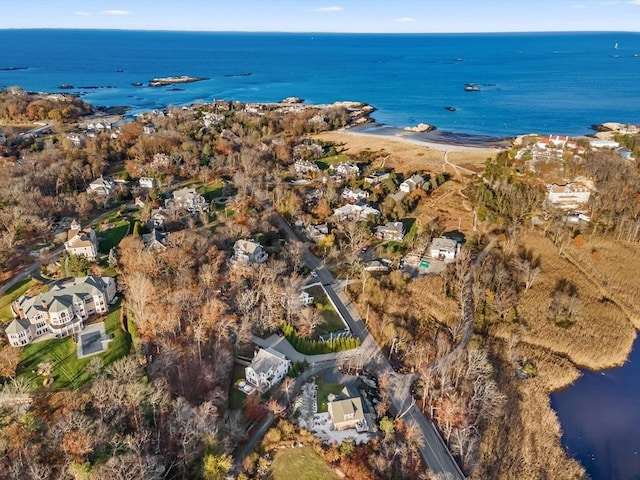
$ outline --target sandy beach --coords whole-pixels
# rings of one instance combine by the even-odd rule
[[[454,174],[470,175],[482,173],[487,158],[491,158],[510,146],[510,140],[456,134],[434,131],[423,133],[410,132],[390,127],[374,127],[367,126],[328,132],[315,135],[318,139],[339,145],[346,153],[357,154],[363,152],[379,152],[385,159],[385,165],[403,173],[425,170],[444,171]]]

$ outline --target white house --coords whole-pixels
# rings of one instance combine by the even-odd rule
[[[563,185],[551,184],[548,189],[548,202],[554,206],[565,209],[572,209],[577,207],[577,206],[588,202],[591,194],[591,189],[585,184],[577,182],[574,182]]]
[[[262,246],[258,243],[247,240],[238,240],[234,245],[234,255],[233,260],[245,265],[252,265],[266,262],[268,258],[268,254],[264,250]]]
[[[157,209],[152,209],[150,218],[146,225],[150,229],[165,229],[165,224],[169,222],[171,218],[171,213],[168,209],[161,208]]]
[[[378,210],[367,205],[352,204],[348,204],[334,210],[333,214],[338,221],[351,220],[365,220],[370,216],[368,215],[380,216],[380,212]]]
[[[621,145],[617,142],[612,140],[598,139],[593,139],[595,140],[590,140],[589,143],[592,148],[605,148],[614,149],[619,147]]]
[[[408,193],[416,189],[421,187],[424,183],[424,178],[421,176],[416,174],[411,177],[400,184],[399,190],[403,192]]]
[[[330,165],[329,170],[336,173],[337,175],[344,176],[355,175],[359,175],[360,171],[359,167],[355,164],[351,163],[338,163],[340,164]]]
[[[139,180],[139,186],[142,188],[150,189],[155,188],[156,184],[155,178],[151,177],[141,177]]]
[[[362,201],[368,199],[370,193],[361,189],[356,189],[346,188],[341,192],[341,197],[347,200],[354,201],[359,202],[357,201]]]
[[[110,195],[114,192],[115,188],[115,182],[110,178],[101,176],[89,184],[89,186],[87,189],[87,193],[94,194],[102,196],[106,196]]]
[[[314,163],[306,160],[297,160],[294,164],[295,171],[298,173],[318,173],[320,170],[318,166]]]
[[[459,250],[459,244],[454,240],[448,238],[442,237],[438,237],[433,239],[429,247],[429,253],[432,258],[437,259],[441,259],[445,261],[453,261],[455,257]]]
[[[90,315],[106,313],[116,294],[115,280],[111,277],[105,276],[88,276],[79,278],[74,278],[54,283],[49,291],[32,297],[21,296],[12,305],[12,309],[16,317],[5,330],[10,344],[14,346],[23,346],[46,334],[53,334],[58,339],[81,331],[84,327],[84,321],[88,319]]]
[[[74,219],[67,233],[67,240],[64,245],[68,254],[83,256],[92,260],[97,257],[98,250],[97,248],[98,244],[95,232],[91,227],[81,229],[80,223]]]
[[[156,130],[154,125],[150,123],[143,125],[143,133],[147,134],[151,134],[155,133]]]
[[[280,382],[287,373],[292,363],[282,354],[271,348],[267,348],[258,350],[253,359],[250,365],[245,368],[245,377],[247,382],[257,387],[260,391],[265,392]]]
[[[165,205],[169,208],[183,208],[190,212],[199,212],[208,210],[209,206],[204,197],[196,192],[196,189],[185,187],[184,188],[173,191],[173,198],[165,200]]]

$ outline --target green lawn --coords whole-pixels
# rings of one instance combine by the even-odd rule
[[[328,402],[327,398],[329,394],[333,393],[335,395],[339,394],[342,390],[343,386],[339,384],[326,382],[321,379],[317,379],[316,384],[318,387],[318,392],[317,396],[318,404],[318,413],[323,413],[328,411]]]
[[[11,310],[11,303],[26,292],[35,285],[41,283],[32,278],[28,277],[10,288],[4,296],[0,297],[0,321],[6,321],[12,319],[14,315]]]
[[[61,339],[54,339],[30,344],[24,347],[21,361],[18,368],[18,375],[33,381],[34,386],[42,385],[42,379],[37,378],[35,371],[41,362],[49,361],[53,364],[54,376],[53,388],[66,388],[77,389],[92,378],[86,368],[92,357],[77,359],[77,347],[71,336]],[[120,304],[118,303],[107,316],[105,320],[105,332],[113,337],[106,352],[97,356],[101,356],[105,366],[127,354],[131,346],[131,336],[120,328]]]
[[[99,251],[104,254],[108,254],[112,247],[116,247],[127,234],[130,228],[130,223],[128,219],[124,218],[114,222],[114,226],[108,230],[100,232]]]
[[[244,379],[245,373],[245,367],[238,364],[234,364],[232,375],[230,383],[229,392],[228,408],[234,410],[243,408],[246,395],[237,389],[236,385],[240,380]]]
[[[314,297],[314,303],[323,317],[323,322],[318,325],[317,329],[320,334],[344,330],[345,326],[342,320],[335,310],[322,288],[319,286],[315,286],[305,290]]]
[[[321,170],[325,170],[329,168],[329,166],[341,163],[345,163],[350,162],[350,158],[345,154],[337,154],[339,155],[328,156],[318,160],[315,162]]]
[[[334,473],[329,465],[309,446],[305,446],[301,448],[282,449],[278,451],[270,468],[273,480],[298,480],[302,478],[305,480],[338,480],[339,477]]]
[[[200,194],[209,202],[214,198],[222,196],[223,188],[223,183],[219,180],[217,180],[197,187],[196,191]]]

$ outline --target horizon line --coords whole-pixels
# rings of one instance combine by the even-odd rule
[[[360,35],[419,35],[464,34],[523,34],[546,33],[591,33],[595,34],[602,33],[622,33],[633,34],[640,33],[640,29],[636,31],[630,30],[489,30],[467,31],[424,31],[404,32],[382,31],[307,31],[285,30],[213,30],[191,29],[190,30],[174,29],[134,28],[113,28],[91,27],[75,28],[77,27],[0,27],[0,31],[37,30],[108,31],[154,32],[195,33],[224,33],[253,34],[312,34],[316,35],[329,34]]]

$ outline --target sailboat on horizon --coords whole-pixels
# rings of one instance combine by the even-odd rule
[[[614,49],[617,50],[618,50],[618,47],[619,45],[617,41],[614,45]]]

